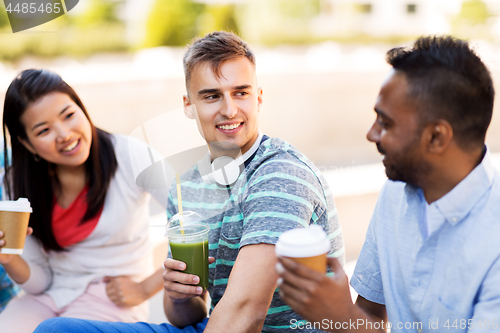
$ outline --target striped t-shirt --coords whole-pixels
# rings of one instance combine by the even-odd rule
[[[317,168],[302,154],[288,143],[278,138],[272,138],[262,142],[251,161],[247,162],[243,171],[231,189],[214,184],[208,185],[204,183],[196,165],[181,176],[181,188],[184,210],[194,211],[205,217],[210,225],[209,244],[209,255],[217,259],[209,268],[209,292],[212,299],[211,309],[215,307],[225,292],[229,276],[240,249],[244,246],[255,244],[275,244],[280,234],[293,228],[304,228],[311,224],[317,224],[323,227],[328,235],[332,245],[329,255],[336,257],[344,264],[344,243],[336,209],[330,189],[326,181]],[[290,309],[280,298],[277,289],[274,294],[263,328],[262,332],[280,332],[289,331],[291,323],[302,321],[301,317]],[[170,190],[167,211],[168,218],[177,213],[177,195],[175,185]],[[304,329],[303,332],[317,332]]]

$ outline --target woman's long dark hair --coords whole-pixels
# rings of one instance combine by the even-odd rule
[[[50,71],[29,69],[21,72],[11,83],[6,93],[3,116],[4,153],[6,163],[4,182],[6,191],[11,200],[16,200],[20,197],[27,197],[31,203],[33,210],[30,220],[30,225],[33,229],[33,236],[40,240],[45,250],[64,251],[54,237],[52,226],[52,215],[54,191],[54,186],[58,186],[59,182],[54,171],[55,165],[42,159],[36,162],[33,155],[26,149],[19,139],[28,140],[25,127],[21,121],[21,116],[30,105],[51,92],[60,92],[68,95],[82,110],[90,123],[92,131],[92,140],[89,156],[85,163],[86,171],[86,178],[89,188],[86,198],[88,206],[81,223],[87,222],[97,214],[103,205],[109,184],[117,169],[117,163],[113,146],[109,133],[96,128],[92,123],[83,104],[73,89],[58,75]],[[11,162],[7,158],[7,129],[10,135],[12,154]]]

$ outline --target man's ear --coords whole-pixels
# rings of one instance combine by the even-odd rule
[[[263,101],[263,92],[262,88],[258,88],[258,111],[260,112]]]
[[[449,146],[452,141],[453,137],[453,129],[451,125],[448,121],[444,120],[440,120],[428,125],[425,130],[427,133],[426,135],[428,143],[428,149],[429,153],[439,154],[445,151]]]
[[[195,119],[194,108],[195,106],[191,104],[189,97],[186,95],[184,95],[183,98],[184,112],[187,118],[191,119]]]
[[[27,139],[23,139],[19,136],[18,135],[18,139],[23,145],[27,150],[33,154],[36,154],[36,151],[31,144]]]

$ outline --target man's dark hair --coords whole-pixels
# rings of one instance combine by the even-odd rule
[[[475,147],[484,145],[485,135],[491,120],[494,100],[494,88],[490,73],[482,61],[470,47],[467,42],[448,36],[431,36],[419,38],[411,48],[394,48],[387,53],[387,62],[398,72],[404,73],[409,85],[409,97],[416,101],[419,109],[421,123],[422,127],[431,122],[441,119],[448,121],[453,128],[455,141],[463,148]]]
[[[236,35],[232,33],[223,31],[216,31],[206,35],[202,38],[195,40],[188,48],[188,50],[183,59],[186,87],[189,94],[189,83],[193,69],[198,64],[204,62],[208,62],[212,68],[215,76],[220,78],[220,67],[224,61],[241,57],[246,57],[255,67],[255,58],[252,51],[249,48],[247,44]]]

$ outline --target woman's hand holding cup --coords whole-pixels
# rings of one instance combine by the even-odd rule
[[[0,253],[0,259],[0,264],[8,264],[12,259],[14,255],[12,254],[4,254]],[[0,252],[1,252],[2,247],[5,245],[5,240],[3,239],[4,235],[4,232],[0,230]],[[32,234],[33,233],[33,229],[30,227],[27,228],[26,236],[28,236]]]
[[[26,236],[32,233],[32,229],[28,227],[30,216],[32,209],[29,200],[26,198],[20,198],[15,201],[0,201],[0,233],[0,263],[5,264],[9,263],[12,259],[12,255],[17,255],[22,254]]]
[[[9,254],[1,254],[0,252],[0,264],[5,265],[3,264],[8,264],[12,259],[13,255]],[[5,237],[3,231],[0,230],[0,251],[1,253],[1,248],[5,245],[5,241],[1,238]]]

